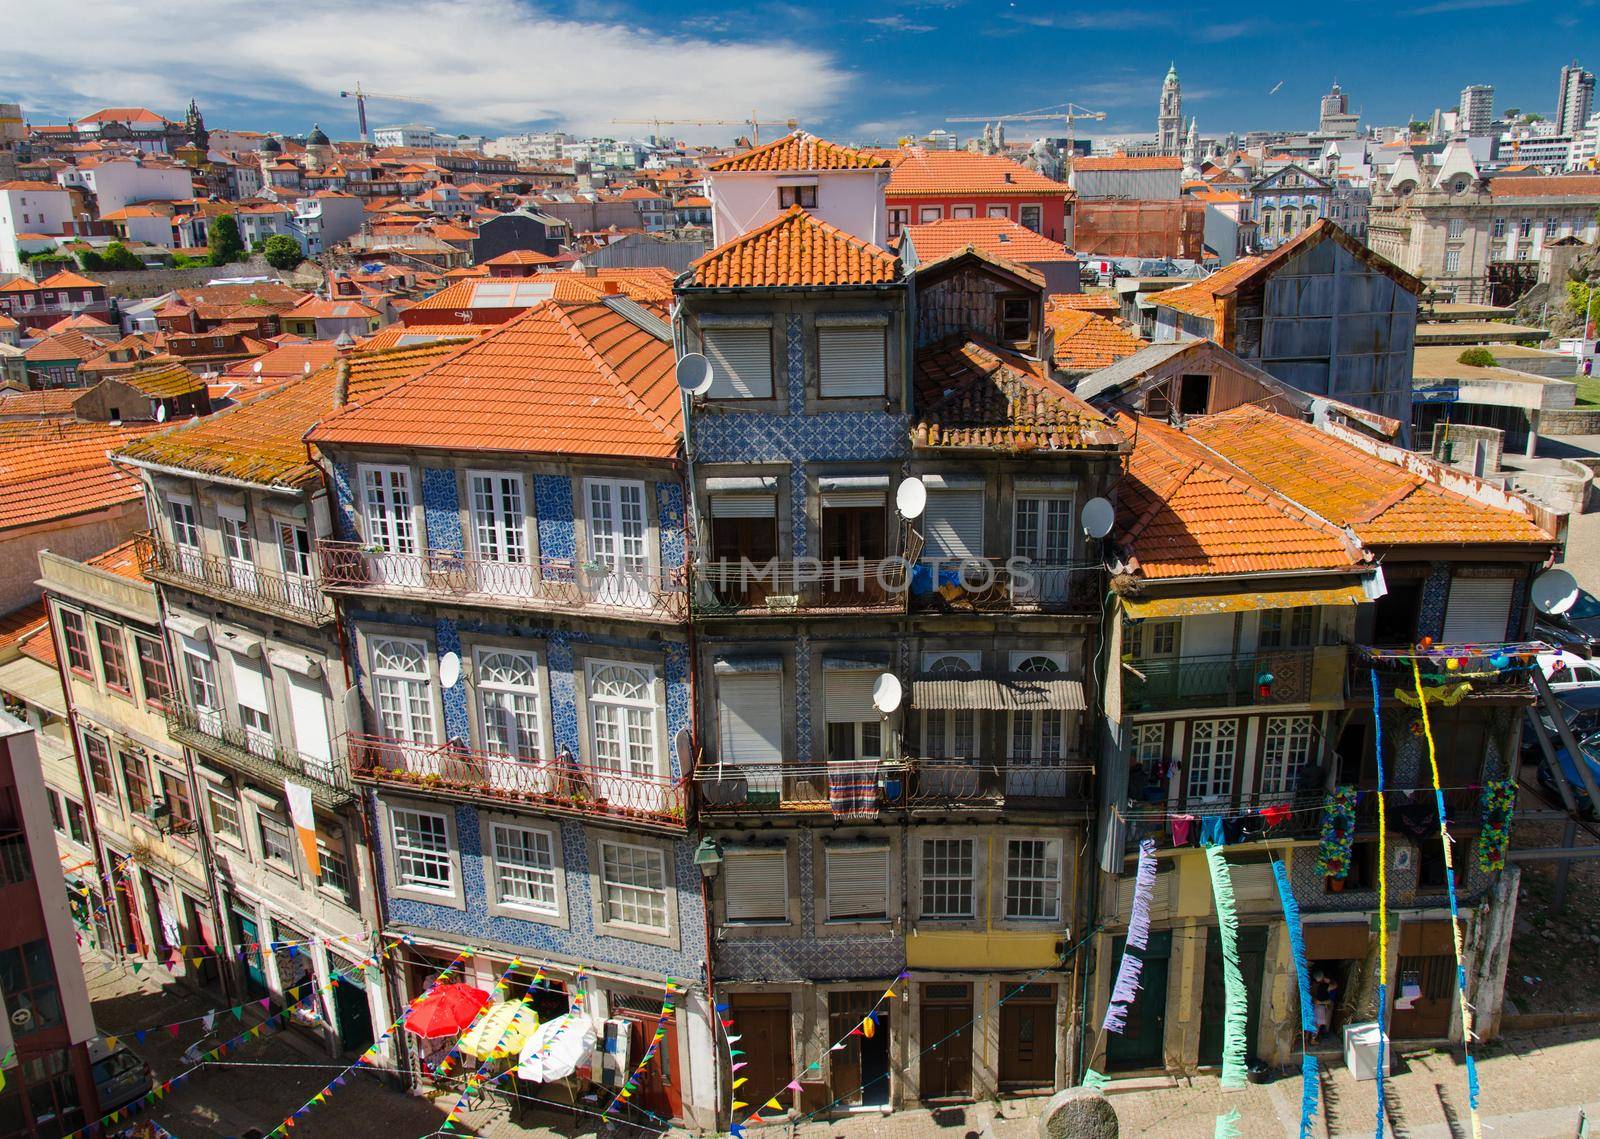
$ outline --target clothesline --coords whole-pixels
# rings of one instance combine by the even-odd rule
[[[1199,819],[1215,817],[1220,818],[1250,817],[1279,806],[1290,815],[1324,812],[1323,790],[1302,793],[1319,797],[1317,803],[1298,806],[1283,804],[1267,804],[1263,807],[1240,808],[1224,807],[1209,810],[1202,806],[1170,807],[1162,806],[1152,807],[1149,811],[1127,810],[1113,803],[1112,811],[1122,822],[1144,822],[1165,821],[1176,815],[1185,815]],[[1425,793],[1431,797],[1434,791],[1429,787],[1390,787],[1383,788],[1383,793],[1387,795]],[[1442,789],[1447,793],[1458,791],[1482,792],[1483,784],[1465,784]],[[1375,788],[1358,788],[1357,796],[1378,794]]]

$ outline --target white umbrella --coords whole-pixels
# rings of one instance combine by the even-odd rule
[[[523,1045],[517,1070],[519,1077],[534,1082],[548,1083],[570,1076],[593,1049],[598,1035],[594,1023],[581,1013],[569,1012],[539,1026]]]

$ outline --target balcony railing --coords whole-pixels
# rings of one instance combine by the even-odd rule
[[[475,752],[447,744],[418,743],[371,736],[352,736],[349,741],[350,768],[358,781],[397,787],[452,799],[472,801],[485,800],[524,805],[559,814],[616,819],[673,831],[686,830],[687,789],[684,780],[628,774],[568,760],[521,759],[500,754]]]
[[[879,811],[990,810],[1013,808],[1089,809],[1093,798],[1094,768],[1085,761],[1010,759],[999,761],[915,758],[878,762],[874,787],[862,786],[862,760],[843,763],[711,764],[696,773],[701,806],[707,813],[824,812],[857,817]]]
[[[348,542],[322,541],[317,544],[324,587],[334,591],[374,592],[400,596],[421,596],[460,604],[541,609],[600,610],[610,615],[655,620],[679,620],[687,614],[687,572],[682,568],[635,570],[547,557],[522,563],[482,559],[457,551],[431,551],[423,553],[391,553]]]
[[[182,704],[173,704],[164,710],[169,733],[175,740],[227,766],[278,784],[288,775],[306,782],[315,800],[327,808],[335,809],[351,802],[356,794],[347,772],[336,763],[328,763],[277,743],[270,734],[227,720],[221,712]]]
[[[696,571],[700,589],[696,599],[696,612],[714,615],[721,613],[762,613],[783,614],[818,611],[854,612],[867,611],[904,612],[908,563],[900,556],[880,559],[816,559],[784,562],[723,559],[701,563]]]
[[[140,534],[138,550],[145,573],[150,579],[225,600],[236,601],[304,623],[320,625],[333,620],[333,607],[314,579],[262,570],[254,562],[242,562],[179,545],[150,532]]]
[[[1098,611],[1102,598],[1103,570],[1097,566],[1042,564],[1014,558],[976,558],[963,560],[923,561],[914,569],[911,580],[911,604],[914,609],[955,612],[1013,612],[1090,613]]]
[[[1267,706],[1342,700],[1344,692],[1346,649],[1342,645],[1263,650],[1244,654],[1127,660],[1122,676],[1124,711],[1153,711],[1213,707]]]
[[[1466,699],[1473,701],[1494,700],[1500,701],[1513,700],[1534,702],[1536,695],[1525,670],[1514,668],[1498,671],[1488,659],[1498,648],[1460,646],[1460,651],[1452,654],[1462,662],[1461,675],[1470,677],[1470,688],[1465,694]],[[1409,661],[1403,659],[1379,664],[1380,698],[1385,702],[1397,700],[1396,689],[1415,699],[1414,683]],[[1370,675],[1375,662],[1364,650],[1411,649],[1409,645],[1369,646],[1357,645],[1350,655],[1350,680],[1353,691],[1370,693]],[[1434,685],[1430,677],[1443,671],[1443,664],[1422,664],[1425,685]],[[1436,647],[1442,653],[1451,653],[1452,646],[1444,645]],[[1447,686],[1457,682],[1447,680]]]
[[[1171,819],[1174,815],[1193,818],[1188,839],[1190,846],[1198,841],[1200,822],[1210,815],[1233,821],[1227,845],[1314,838],[1320,833],[1325,793],[1316,791],[1242,795],[1236,803],[1194,803],[1175,807],[1166,802],[1133,804],[1126,811],[1125,848],[1128,853],[1136,852],[1142,838],[1153,838],[1161,849],[1174,847]],[[1275,807],[1287,809],[1288,814],[1275,824],[1258,812]]]

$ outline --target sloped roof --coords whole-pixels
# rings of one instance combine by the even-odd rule
[[[1161,421],[1119,413],[1115,423],[1134,442],[1125,476],[1117,483],[1115,539],[1139,576],[1154,579],[1203,575],[1277,572],[1286,573],[1354,567],[1363,560],[1359,552],[1335,527],[1279,495]]]
[[[546,265],[558,263],[556,258],[536,251],[519,249],[508,251],[481,263],[488,266],[501,265]]]
[[[666,459],[676,455],[682,426],[673,347],[606,304],[548,302],[484,335],[441,364],[385,392],[325,420],[310,437],[318,444],[402,446],[421,448]]]
[[[881,168],[889,165],[888,160],[869,152],[835,144],[800,130],[753,149],[710,163],[706,170],[713,172],[765,172],[843,170]]]
[[[332,414],[338,367],[336,361],[307,376],[221,412],[145,437],[123,447],[118,458],[267,485],[299,485],[319,477],[317,468],[309,462],[303,438],[312,425]],[[352,403],[367,399],[457,352],[463,344],[458,340],[384,352],[354,354],[350,358],[349,397]]]
[[[283,316],[301,319],[377,319],[381,315],[365,305],[350,299],[326,299],[310,295]]]
[[[204,380],[182,364],[176,362],[153,367],[141,367],[116,377],[117,381],[131,385],[144,394],[154,399],[175,398],[201,390],[205,387]]]
[[[1076,309],[1053,308],[1046,307],[1045,322],[1054,334],[1053,361],[1057,368],[1067,371],[1082,372],[1102,368],[1138,352],[1145,347],[1145,343],[1118,324],[1092,312]]]
[[[903,239],[913,246],[920,262],[931,262],[970,246],[996,257],[1015,262],[1076,261],[1075,256],[1063,246],[1006,218],[972,218],[968,219],[947,219],[936,222],[906,226]]]
[[[1498,177],[1492,178],[1488,184],[1491,197],[1570,197],[1593,200],[1600,199],[1600,175],[1584,174],[1573,175]]]
[[[1555,539],[1528,516],[1480,502],[1371,454],[1316,427],[1246,404],[1221,414],[1191,419],[1188,433],[1230,463],[1331,522],[1349,528],[1365,543],[1375,545],[1456,545],[1486,543],[1550,544]]]
[[[39,340],[24,351],[25,360],[37,362],[49,362],[69,360],[87,360],[105,350],[105,344],[76,331],[67,331],[50,335]]]
[[[1116,446],[1124,440],[1103,414],[1045,376],[1042,363],[978,341],[955,336],[917,351],[914,372],[918,420],[913,430],[914,446],[932,448],[978,448],[1005,451],[1061,450]]]
[[[666,303],[672,299],[673,273],[664,267],[596,269],[592,272],[556,271],[518,278],[471,277],[462,279],[411,306],[407,312],[438,312],[442,314],[473,309],[530,308],[548,299],[567,301],[595,300],[607,294],[609,289],[638,301]]]
[[[1117,297],[1111,293],[1098,292],[1094,293],[1051,294],[1047,296],[1045,307],[1047,313],[1053,309],[1088,311],[1112,315],[1121,311]]]
[[[964,151],[947,151],[913,147],[877,152],[889,159],[893,171],[887,187],[887,197],[965,195],[979,193],[990,196],[1072,197],[1074,192],[1065,184],[1056,182],[1005,157]]]
[[[72,414],[74,404],[84,393],[84,388],[51,388],[34,391],[7,389],[0,390],[0,416],[67,416]]]
[[[715,288],[777,287],[782,288],[890,284],[899,277],[899,262],[895,255],[814,216],[798,206],[792,206],[775,219],[711,250],[690,264],[688,284],[698,287]]]
[[[105,285],[71,270],[60,270],[40,282],[38,288],[45,289],[76,288],[82,289],[97,288],[104,289]]]
[[[0,423],[0,529],[54,521],[101,510],[141,498],[139,482],[111,465],[106,453],[156,429],[157,424],[116,425],[47,419]]]

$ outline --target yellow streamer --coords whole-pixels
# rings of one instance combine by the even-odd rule
[[[1441,843],[1448,881],[1453,882],[1454,871],[1450,836],[1442,802],[1442,784],[1437,763],[1436,748],[1418,661],[1414,657],[1412,665],[1433,784],[1439,805]],[[1464,1050],[1468,1057],[1468,1073],[1472,1074],[1471,1061],[1472,1017],[1465,990],[1463,937],[1452,889],[1451,919],[1453,940],[1458,976],[1457,988],[1461,1017]],[[1473,1139],[1481,1139],[1481,1127],[1473,1090],[1469,1096],[1469,1110]]]

